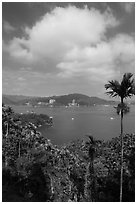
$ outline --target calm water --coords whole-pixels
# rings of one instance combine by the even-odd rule
[[[16,113],[17,112],[22,113],[20,112],[26,113],[27,110],[32,110],[39,114],[42,113],[42,114],[46,114],[53,117],[53,121],[54,123],[53,127],[47,129],[44,125],[39,130],[43,135],[47,137],[55,144],[61,144],[69,142],[70,140],[74,140],[78,138],[82,139],[86,139],[85,135],[88,134],[92,134],[95,138],[100,139],[108,140],[119,135],[120,131],[120,116],[117,115],[113,106],[105,106],[101,105],[103,106],[87,107],[82,108],[84,107],[67,108],[63,107],[59,108],[47,108],[39,107],[35,108],[24,106],[12,106]],[[127,133],[134,133],[135,131],[135,107],[131,105],[130,109],[130,113],[124,116],[124,132]]]

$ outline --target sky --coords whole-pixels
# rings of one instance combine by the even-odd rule
[[[2,5],[2,94],[36,96],[45,96],[60,95],[74,93],[79,93],[97,97],[106,98],[104,84],[113,79],[121,80],[124,73],[128,72],[135,73],[135,5],[131,2],[99,2],[84,2],[70,3],[41,2],[43,3],[35,2],[3,2]]]

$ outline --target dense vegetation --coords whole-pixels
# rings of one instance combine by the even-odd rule
[[[33,113],[30,113],[26,114],[16,114],[16,118],[17,116],[20,121],[21,121],[22,125],[28,124],[29,123],[35,125],[36,128],[43,125],[52,125],[52,121],[50,117],[44,114],[37,114]]]
[[[3,201],[18,202],[20,201],[25,202],[61,201],[95,201],[102,202],[113,201],[111,202],[119,201],[120,177],[120,137],[118,137],[106,142],[102,141],[87,141],[81,140],[73,141],[67,145],[64,145],[60,147],[52,144],[49,140],[45,138],[34,128],[33,124],[23,124],[21,120],[16,116],[11,108],[3,105],[2,110],[2,124],[3,142],[2,146],[3,166],[3,178],[2,182],[3,188]],[[135,134],[126,134],[124,137],[124,162],[123,166],[124,170],[123,193],[123,201],[127,201],[131,202],[135,200]]]

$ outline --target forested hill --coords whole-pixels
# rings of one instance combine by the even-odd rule
[[[80,105],[84,105],[88,106],[96,104],[96,105],[107,104],[115,104],[115,101],[111,101],[102,99],[97,97],[91,97],[86,95],[75,93],[73,94],[63,95],[59,96],[45,97],[34,97],[26,96],[8,95],[3,95],[2,97],[2,101],[4,104],[19,105],[24,105],[29,102],[32,105],[37,105],[39,102],[48,103],[50,99],[54,99],[55,101],[55,105],[68,105],[70,102],[71,104],[74,99],[76,101],[74,102]]]
[[[96,97],[90,97],[86,95],[74,93],[74,94],[63,95],[61,96],[55,97],[57,103],[63,104],[64,105],[68,105],[68,103],[71,103],[74,98],[76,100],[74,101],[80,105],[88,105],[88,106],[96,104],[96,105],[99,104],[110,104],[114,103],[112,104],[116,103],[113,101],[109,101]]]
[[[7,104],[12,104],[10,105],[15,104],[13,105],[23,104],[25,100],[26,101],[33,99],[34,101],[35,97],[28,96],[18,95],[7,95],[3,94],[2,97],[2,101],[3,103],[9,105]]]

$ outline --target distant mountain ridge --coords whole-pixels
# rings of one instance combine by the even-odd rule
[[[73,93],[75,94],[72,94],[64,95],[55,97],[53,98],[57,101],[56,102],[64,105],[68,105],[68,103],[71,103],[74,98],[76,100],[74,101],[80,105],[85,105],[90,106],[96,104],[96,105],[99,104],[97,105],[101,104],[99,105],[104,104],[111,104],[116,102],[112,101],[108,101],[97,97],[92,97],[86,96],[88,95]]]
[[[44,103],[48,103],[50,99],[54,99],[55,101],[55,105],[60,106],[65,105],[65,106],[72,102],[72,100],[76,100],[74,101],[81,106],[85,105],[86,106],[91,106],[95,104],[96,105],[107,105],[116,104],[116,102],[115,101],[111,101],[99,98],[100,97],[91,97],[83,94],[75,93],[73,94],[63,95],[59,96],[45,97],[35,97],[31,96],[13,95],[2,95],[2,101],[4,104],[11,105],[24,105],[29,102],[32,105],[36,105],[40,102]]]

